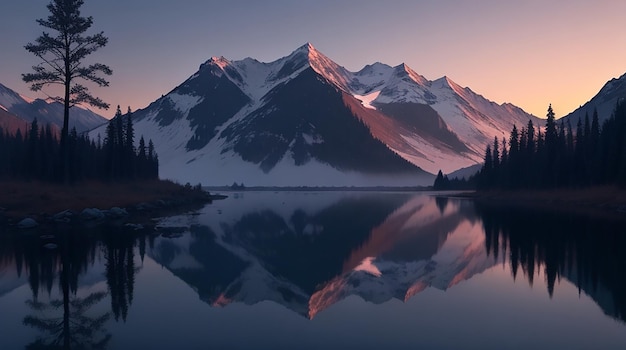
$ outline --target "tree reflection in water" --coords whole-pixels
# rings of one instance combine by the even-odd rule
[[[103,292],[93,292],[82,298],[77,295],[79,275],[84,272],[94,263],[96,248],[96,241],[81,232],[66,231],[57,235],[58,239],[58,250],[41,254],[30,254],[27,269],[31,272],[30,277],[33,299],[26,302],[29,307],[37,314],[25,316],[23,323],[39,330],[46,335],[38,337],[35,341],[26,347],[30,349],[105,349],[112,336],[104,328],[105,324],[110,318],[110,312],[95,316],[88,314],[89,309],[106,297],[107,293]],[[61,299],[53,299],[46,303],[38,301],[38,289],[33,288],[33,271],[49,271],[41,276],[45,279],[44,284],[51,287],[55,275],[59,274],[59,288],[61,292]],[[31,244],[24,247],[27,251],[40,248],[36,245]],[[49,296],[52,288],[47,288]]]
[[[134,256],[134,248],[136,237],[128,232],[115,232],[109,235],[105,235],[103,239],[106,252],[106,277],[111,299],[111,309],[117,322],[120,318],[125,322],[127,318],[129,308],[132,303],[133,299],[135,275],[139,269],[135,267]],[[144,242],[144,238],[140,238],[140,241]],[[145,250],[145,244],[141,244],[143,245]]]
[[[26,304],[32,312],[23,318],[22,323],[41,332],[39,336],[26,347],[30,349],[103,349],[107,347],[112,336],[106,329],[107,323],[112,319],[126,321],[133,298],[135,275],[139,269],[135,263],[135,245],[137,241],[141,255],[145,254],[146,236],[120,228],[102,227],[85,231],[69,228],[62,229],[55,234],[45,234],[40,232],[17,235],[6,235],[0,238],[0,261],[4,265],[14,265],[19,277],[26,272],[33,299],[26,300]],[[79,286],[79,279],[83,274],[104,264],[107,287],[106,291],[95,291]],[[101,303],[110,296],[111,311],[102,311]],[[58,282],[58,297],[53,289]]]
[[[557,282],[564,278],[575,284],[579,290],[593,298],[606,314],[622,321],[626,321],[626,278],[623,273],[626,269],[626,220],[588,217],[570,213],[551,213],[529,210],[499,208],[476,204],[477,209],[482,217],[486,238],[486,251],[497,259],[499,253],[509,259],[512,277],[517,279],[521,273],[531,286],[539,272],[535,269],[543,268],[549,295],[553,296]]]

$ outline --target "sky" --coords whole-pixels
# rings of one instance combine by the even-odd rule
[[[108,118],[113,116],[116,105],[134,110],[142,108],[174,88],[196,72],[201,64],[213,56],[223,56],[232,61],[252,57],[266,63],[285,56],[309,41],[321,52],[350,71],[358,71],[364,66],[378,61],[393,66],[404,63],[431,81],[444,76],[498,103],[510,102],[539,117],[545,117],[548,105],[552,104],[557,117],[565,115],[592,98],[607,81],[626,73],[626,0],[555,1],[535,0],[243,0],[214,1],[210,0],[86,0],[81,15],[93,17],[94,22],[89,34],[102,31],[109,39],[108,45],[88,57],[86,63],[105,63],[113,69],[109,87],[90,86],[91,92],[111,104],[110,110],[95,110]],[[32,42],[44,31],[35,20],[48,17],[47,0],[7,0],[0,6],[3,15],[0,21],[0,82],[23,95],[35,98],[46,96],[29,90],[29,86],[21,81],[21,74],[31,72],[38,59],[23,48],[26,43]]]

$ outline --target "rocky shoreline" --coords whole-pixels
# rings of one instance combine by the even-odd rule
[[[32,206],[26,209],[19,209],[19,205],[13,204],[21,201],[17,198],[22,197],[22,202],[26,202],[30,197],[24,192],[16,191],[13,201],[7,201],[16,209],[10,210],[0,207],[0,231],[25,230],[39,229],[63,225],[93,226],[112,223],[138,229],[149,223],[152,218],[200,209],[205,205],[215,200],[224,199],[226,196],[211,194],[198,187],[193,188],[165,182],[152,183],[149,188],[137,186],[135,194],[128,191],[120,191],[123,195],[116,201],[115,197],[108,196],[104,201],[100,195],[93,193],[80,195],[84,201],[77,202],[70,200],[76,193],[54,192],[61,202],[65,199],[69,209],[57,210],[63,203],[48,206],[37,200],[30,202]],[[108,206],[107,204],[116,202],[121,204],[116,206]],[[137,193],[149,190],[150,195]],[[115,192],[120,190],[111,186],[111,191]]]
[[[200,201],[196,199],[192,200],[160,200],[150,203],[142,202],[128,208],[113,207],[109,209],[90,208],[86,208],[79,212],[68,209],[53,215],[44,214],[35,219],[31,216],[20,219],[18,218],[7,218],[3,223],[0,219],[0,225],[22,229],[34,229],[59,224],[86,225],[90,226],[115,222],[122,225],[139,229],[145,226],[146,219],[170,213],[177,213],[181,211],[187,211],[201,208],[203,204],[211,203],[214,198],[209,195],[206,200]]]

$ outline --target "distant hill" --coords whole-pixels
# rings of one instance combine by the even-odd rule
[[[0,110],[4,110],[21,119],[29,123],[36,118],[40,125],[50,124],[55,126],[60,130],[63,126],[63,105],[56,101],[37,99],[32,99],[22,96],[13,90],[1,84],[0,85]],[[79,133],[90,130],[105,123],[107,119],[87,109],[79,107],[73,107],[70,111],[70,129],[74,127]]]

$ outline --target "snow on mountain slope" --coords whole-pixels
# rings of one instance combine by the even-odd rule
[[[2,132],[8,132],[12,134],[19,130],[23,133],[22,134],[26,133],[29,128],[29,124],[26,120],[21,119],[7,111],[3,108],[0,108],[0,128],[2,128]]]
[[[493,142],[494,137],[503,138],[508,138],[510,131],[515,123],[519,127],[527,124],[530,119],[536,125],[540,124],[540,119],[528,114],[519,108],[507,103],[500,105],[486,99],[467,88],[462,88],[447,77],[443,77],[432,82],[434,93],[438,97],[437,102],[431,106],[439,112],[449,126],[468,146],[481,155],[483,155],[486,144]]]
[[[611,116],[618,101],[626,99],[626,74],[624,74],[618,78],[614,78],[607,82],[593,98],[577,109],[564,117],[564,120],[570,122],[574,129],[580,119],[584,124],[585,115],[588,115],[590,122],[594,112],[597,109],[600,125]]]
[[[404,64],[393,67],[380,63],[369,65],[354,73],[339,65],[307,43],[290,54],[272,62],[263,63],[251,58],[235,61],[220,57],[213,57],[201,65],[199,71],[173,90],[144,109],[135,112],[137,134],[154,140],[160,163],[160,176],[186,182],[220,185],[243,181],[247,185],[429,185],[439,169],[447,173],[481,162],[486,145],[496,137],[506,136],[514,124],[524,125],[534,117],[511,105],[497,105],[446,78],[429,81]],[[102,127],[90,133],[94,137],[105,132]],[[404,180],[398,183],[398,173]]]
[[[49,123],[61,129],[63,125],[63,105],[53,100],[32,99],[27,97],[22,96],[4,85],[0,84],[0,108],[30,123],[36,118],[41,126]],[[87,131],[103,124],[107,119],[87,109],[77,106],[71,108],[70,113],[70,128],[76,127],[78,132]]]
[[[510,104],[506,103],[500,105],[486,99],[467,88],[463,88],[446,76],[433,81],[429,81],[404,64],[394,67],[377,63],[372,66],[368,66],[353,75],[359,83],[353,85],[359,88],[352,91],[353,95],[362,101],[364,106],[368,108],[378,109],[386,104],[399,103],[411,103],[430,106],[441,116],[448,128],[456,134],[460,140],[464,142],[471,152],[464,154],[465,161],[459,162],[458,167],[439,167],[449,171],[481,161],[486,144],[492,142],[495,137],[507,136],[513,124],[525,125],[529,119],[537,124],[537,118]],[[438,164],[447,164],[439,160]],[[425,169],[430,170],[427,166],[421,166]]]

